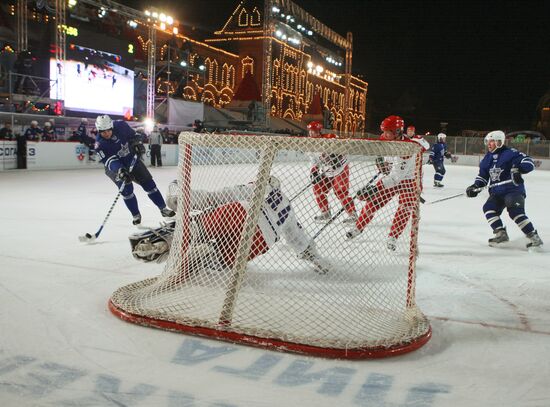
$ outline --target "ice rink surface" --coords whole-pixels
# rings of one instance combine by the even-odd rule
[[[107,310],[107,300],[117,287],[161,273],[163,265],[138,263],[132,258],[127,236],[136,231],[124,206],[120,201],[98,241],[92,244],[79,243],[78,236],[96,231],[116,194],[115,187],[100,170],[28,172],[18,171],[0,173],[0,406],[340,406],[550,406],[550,259],[548,247],[541,253],[527,253],[526,240],[507,215],[503,215],[511,241],[505,248],[490,248],[486,241],[492,235],[481,209],[487,192],[474,199],[461,197],[421,208],[420,255],[418,260],[417,303],[431,321],[434,336],[423,348],[402,356],[378,360],[354,361],[328,360],[268,351],[142,327],[120,321]],[[546,244],[550,246],[550,172],[536,171],[525,176],[527,188],[526,210]],[[462,192],[474,180],[478,168],[448,166],[444,189],[432,188],[433,170],[425,165],[424,196],[428,202]],[[145,225],[156,227],[162,217],[140,188],[135,187]],[[162,191],[175,176],[175,168],[151,169]]]

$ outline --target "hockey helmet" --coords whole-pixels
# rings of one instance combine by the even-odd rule
[[[35,120],[33,120],[30,122],[31,126],[37,126],[38,124],[39,123]]]
[[[48,121],[47,120],[44,124],[44,127],[48,127],[48,128],[52,126],[50,122]]]
[[[382,131],[395,131],[402,132],[404,127],[404,120],[400,117],[395,115],[391,115],[391,116],[386,117],[381,123],[380,127]]]
[[[437,136],[437,140],[440,141],[445,142],[446,138],[447,137],[445,133],[439,133]]]
[[[98,116],[95,123],[96,127],[100,132],[102,131],[109,130],[113,128],[113,122],[109,115],[101,115],[99,116]]]
[[[312,121],[307,125],[307,129],[310,137],[319,137],[322,129],[322,125],[320,122],[316,121]]]
[[[505,135],[503,131],[497,130],[496,131],[492,131],[487,134],[484,139],[484,144],[489,147],[489,142],[491,141],[495,141],[496,145],[496,147],[489,151],[492,151],[499,148],[503,146],[505,142]]]

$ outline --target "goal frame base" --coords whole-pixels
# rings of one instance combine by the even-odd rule
[[[349,349],[325,348],[283,341],[272,338],[264,338],[230,331],[187,325],[175,322],[147,317],[130,313],[119,308],[109,299],[108,306],[111,313],[122,320],[139,325],[165,330],[185,333],[197,336],[225,341],[230,343],[246,345],[265,349],[335,359],[347,359],[354,360],[383,358],[400,355],[414,351],[426,344],[431,338],[433,329],[429,326],[427,332],[411,341],[388,347],[353,348]]]

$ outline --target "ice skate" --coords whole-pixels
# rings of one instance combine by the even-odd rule
[[[489,246],[493,247],[497,247],[501,244],[509,241],[509,238],[505,228],[499,228],[494,231],[494,237],[488,240]]]
[[[397,239],[394,237],[388,237],[386,244],[387,249],[391,251],[395,251],[397,247]]]
[[[135,225],[139,225],[141,222],[141,214],[137,213],[139,214],[134,215],[132,220],[132,224]]]
[[[320,215],[316,215],[314,218],[314,221],[318,223],[327,223],[331,218],[331,214],[330,210],[326,212],[322,212]]]
[[[320,256],[315,246],[310,245],[308,248],[298,255],[298,258],[309,261],[315,266],[315,271],[319,274],[325,274],[330,271],[330,267],[329,263]]]
[[[164,217],[171,217],[175,216],[175,212],[171,209],[167,207],[160,209],[161,215]]]
[[[543,242],[536,230],[535,230],[530,233],[526,235],[527,237],[530,241],[526,246],[529,252],[538,252],[542,251]]]
[[[445,186],[439,181],[434,181],[434,187],[438,188],[442,188]]]
[[[356,228],[354,228],[346,232],[346,239],[350,240],[353,239],[359,235],[362,231]]]
[[[345,219],[343,220],[343,224],[348,225],[352,225],[356,223],[358,217],[356,213],[350,215]]]

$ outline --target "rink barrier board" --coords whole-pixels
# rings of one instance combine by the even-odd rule
[[[77,142],[59,141],[57,142],[27,142],[27,170],[34,170],[90,169],[103,168],[103,163],[88,161],[88,148]],[[17,141],[0,140],[0,171],[17,169]],[[477,167],[483,156],[479,155],[453,155],[453,159],[446,159],[444,163],[448,166],[460,165]],[[164,166],[176,166],[178,162],[178,144],[163,144],[161,153]],[[541,159],[534,157],[536,168],[542,170],[550,170],[550,159]],[[148,165],[150,162],[150,152],[146,144],[146,154],[143,161]],[[300,161],[303,157],[288,157],[287,161]],[[219,151],[219,155],[230,155],[232,150]],[[424,157],[426,163],[429,158],[426,153]]]
[[[88,147],[77,142],[61,141],[56,142],[27,142],[27,170],[43,170],[92,169],[102,169],[103,165],[100,161],[88,161]],[[15,169],[17,168],[17,141],[0,141],[0,171]],[[161,154],[163,165],[168,166],[176,166],[178,161],[178,145],[174,144],[166,144],[162,146]],[[150,151],[147,144],[145,143],[146,153],[143,159],[146,164],[150,165]]]

